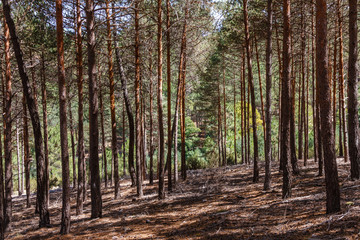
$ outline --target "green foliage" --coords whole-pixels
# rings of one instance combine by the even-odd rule
[[[191,170],[194,169],[199,169],[206,168],[208,164],[203,155],[203,152],[198,148],[195,149],[195,150],[187,152],[187,168]]]

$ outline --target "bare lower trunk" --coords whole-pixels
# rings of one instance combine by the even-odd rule
[[[21,196],[22,194],[21,182],[22,182],[21,164],[21,160],[22,158],[21,153],[21,149],[19,135],[20,135],[18,119],[16,119],[16,134],[17,158],[17,164],[18,182],[18,195]]]
[[[337,168],[335,152],[334,137],[331,120],[331,109],[330,88],[328,79],[327,58],[327,6],[326,0],[316,0],[316,74],[319,81],[320,104],[321,124],[321,137],[323,141],[324,158],[325,168],[326,196],[327,202],[326,200],[327,213],[332,213],[340,211],[340,194]]]
[[[182,87],[181,88],[181,95],[180,114],[181,142],[181,171],[182,179],[186,181],[187,175],[187,171],[186,158],[185,153],[186,155],[185,143],[186,139],[185,138],[185,113],[186,115],[185,108],[186,80],[186,67],[187,37],[187,23],[189,12],[188,0],[186,1],[185,10],[185,16],[183,30],[183,41],[182,39],[184,46],[183,52],[184,56],[183,65],[182,71],[183,70],[181,82]],[[224,150],[223,148],[223,152],[224,154]]]
[[[108,185],[107,166],[107,161],[106,150],[105,139],[104,120],[104,109],[103,100],[101,80],[99,76],[99,92],[100,110],[100,118],[101,132],[102,148],[103,172],[104,176],[103,176],[105,183],[105,187],[106,189]]]
[[[83,77],[82,54],[82,42],[81,23],[80,0],[76,0],[76,12],[77,10],[76,19],[76,30],[77,40],[76,53],[77,75],[78,97],[78,150],[77,148],[78,154],[78,181],[77,198],[76,213],[77,215],[82,214],[83,210],[83,202],[86,196],[86,184],[85,177],[86,179],[85,164],[84,139],[83,124],[84,119],[83,112]]]
[[[5,170],[5,185],[4,208],[4,219],[5,229],[11,229],[12,213],[12,192],[13,188],[12,169],[12,133],[11,105],[12,97],[12,87],[10,63],[10,37],[9,28],[4,20],[4,34],[5,38],[4,42],[5,50],[4,48],[5,56],[5,84],[3,83],[3,100],[4,109],[3,113],[4,143]]]
[[[289,168],[289,161],[291,157],[290,136],[291,107],[290,94],[290,85],[291,81],[290,76],[291,76],[290,69],[290,0],[284,0],[283,3],[284,30],[283,39],[283,65],[282,84],[281,115],[281,156],[280,161],[282,162],[283,180],[282,193],[282,197],[285,198],[291,197],[291,182],[292,182],[290,169]]]
[[[72,113],[71,104],[70,100],[68,104],[69,118],[70,131],[71,147],[72,158],[73,178],[73,189],[76,189],[77,187],[76,166],[76,162],[75,157],[76,159],[75,152],[75,144],[74,133],[73,122]]]
[[[140,199],[143,196],[142,179],[141,148],[141,127],[142,123],[141,121],[140,96],[140,55],[139,46],[140,42],[139,35],[139,4],[140,0],[135,0],[135,94],[136,116],[136,173],[137,191],[137,195]]]
[[[30,208],[30,159],[29,142],[29,138],[28,125],[27,116],[26,99],[24,95],[23,97],[23,136],[24,156],[24,161],[25,175],[26,195],[26,200],[27,198],[26,204],[27,208]]]
[[[253,140],[254,152],[254,161],[253,178],[253,182],[258,182],[259,180],[258,154],[258,138],[257,134],[256,113],[255,93],[253,81],[252,64],[251,60],[250,41],[248,21],[247,4],[247,0],[244,0],[244,18],[245,30],[246,50],[247,54],[248,80],[251,95],[252,115]]]
[[[107,30],[107,34],[108,42],[107,40],[108,54],[108,70],[109,74],[110,94],[110,101],[111,123],[111,130],[112,136],[111,140],[112,158],[112,175],[111,182],[114,177],[115,193],[114,198],[116,199],[120,197],[120,191],[118,159],[117,136],[117,125],[116,121],[115,102],[115,86],[113,66],[113,62],[112,53],[113,53],[112,46],[112,34],[110,21],[109,0],[106,0],[106,16]]]
[[[23,56],[18,38],[16,32],[15,24],[11,16],[11,12],[9,2],[8,0],[2,0],[3,4],[3,11],[9,28],[14,51],[18,66],[19,74],[22,81],[23,91],[26,97],[27,102],[32,122],[35,141],[36,162],[37,168],[37,197],[39,205],[39,213],[40,217],[39,226],[43,227],[49,224],[50,222],[48,207],[46,199],[46,175],[44,174],[45,168],[45,164],[43,144],[43,140],[41,131],[40,120],[38,112],[37,104],[34,95],[33,90],[30,85],[30,82],[25,70],[25,65],[23,60]]]
[[[223,97],[224,121],[224,140],[223,138],[224,144],[224,153],[223,166],[226,166],[227,164],[227,125],[226,108],[226,91],[225,74],[225,70],[226,66],[225,65],[225,60],[223,56],[223,58],[223,78]]]
[[[169,160],[168,161],[168,191],[171,192],[172,190],[172,184],[171,157],[172,147],[171,126],[171,61],[170,63],[171,54],[170,56],[171,50],[170,28],[170,0],[166,0],[166,10],[167,8],[166,21],[167,29],[166,33],[167,63],[167,109],[168,135],[168,156],[170,156]]]
[[[91,184],[91,218],[95,218],[102,217],[102,204],[100,180],[99,169],[99,154],[98,150],[99,142],[98,115],[99,111],[98,106],[98,86],[96,80],[96,67],[95,44],[96,44],[95,37],[94,20],[95,22],[94,13],[94,0],[86,0],[86,20],[88,53],[88,67],[89,89],[89,107],[90,111],[89,115],[90,125],[89,131],[90,141],[90,158],[89,160],[91,179],[90,178]]]
[[[178,109],[175,113],[175,126],[174,133],[175,131],[174,141],[174,183],[176,186],[176,184],[178,180],[178,149],[177,151],[178,145],[178,120],[179,112]]]
[[[157,22],[158,28],[157,35],[158,57],[158,68],[157,97],[158,112],[159,136],[159,144],[158,148],[159,154],[159,190],[158,195],[159,199],[165,199],[165,193],[164,170],[164,136],[163,115],[163,111],[162,102],[163,96],[162,87],[163,83],[162,74],[162,10],[161,8],[162,0],[157,0]]]
[[[0,239],[3,240],[4,238],[4,233],[5,229],[4,222],[4,186],[3,165],[3,161],[2,154],[0,154]],[[2,141],[1,130],[0,133],[0,152],[2,152]],[[1,75],[2,80],[3,80],[2,73]]]
[[[47,182],[46,184],[47,204],[49,204],[50,197],[49,192],[49,163],[48,136],[48,130],[47,109],[47,99],[46,84],[45,63],[45,57],[43,52],[42,51],[41,58],[41,62],[42,64],[41,69],[42,81],[41,85],[42,93],[42,100],[43,118],[43,122],[44,142],[44,147],[45,167],[45,171]]]
[[[345,101],[344,78],[343,49],[343,15],[341,9],[341,0],[337,0],[336,4],[337,12],[338,23],[339,45],[339,86],[340,96],[339,101],[341,101],[341,105],[340,112],[342,120],[342,128],[343,132],[342,132],[344,148],[344,158],[346,163],[348,159],[347,133],[346,119],[345,110]]]
[[[67,123],[67,96],[65,75],[64,58],[63,26],[62,5],[62,0],[56,0],[56,22],[57,42],[58,78],[58,88],[60,111],[60,127],[61,149],[62,182],[62,210],[61,225],[60,234],[68,234],[70,231],[70,191],[69,156],[68,146]]]
[[[132,187],[136,185],[135,175],[134,160],[134,155],[135,127],[134,118],[128,93],[127,86],[127,79],[124,72],[122,64],[122,59],[121,59],[119,51],[117,47],[117,42],[116,40],[117,34],[116,30],[114,30],[113,35],[115,46],[115,50],[116,60],[118,71],[120,75],[120,77],[122,88],[123,95],[128,119],[129,129],[129,144],[128,163],[129,171],[132,183]]]
[[[360,165],[359,139],[358,135],[359,131],[358,112],[358,98],[357,75],[357,56],[358,58],[357,47],[358,32],[357,25],[357,0],[349,0],[349,53],[348,76],[348,128],[352,130],[348,131],[349,147],[349,157],[351,165],[350,175],[352,179],[359,179],[360,175],[359,171]]]
[[[268,23],[267,21],[268,26],[267,31],[266,57],[266,114],[265,112],[266,120],[266,137],[267,141],[265,141],[265,173],[264,190],[269,190],[271,187],[271,161],[272,157],[271,150],[271,99],[272,77],[272,21],[273,17],[272,8],[272,0],[267,1],[267,17]]]
[[[154,178],[154,172],[153,168],[154,162],[153,155],[154,155],[153,136],[153,114],[152,116],[153,108],[153,84],[152,65],[152,50],[150,47],[149,52],[149,57],[150,55],[149,64],[149,71],[150,75],[149,77],[150,81],[149,85],[149,107],[150,135],[149,143],[150,153],[149,152],[150,157],[150,161],[149,178],[149,182],[152,186]]]

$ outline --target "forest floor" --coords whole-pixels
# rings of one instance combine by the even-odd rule
[[[293,184],[292,197],[286,200],[281,199],[282,178],[275,163],[273,167],[272,190],[263,192],[264,168],[261,164],[261,174],[259,183],[252,183],[252,166],[241,165],[194,171],[188,171],[188,180],[179,182],[175,190],[162,201],[157,200],[157,182],[153,185],[144,185],[144,198],[136,200],[136,188],[130,188],[129,180],[121,180],[122,195],[119,200],[113,200],[113,188],[103,189],[103,218],[90,219],[90,213],[91,209],[89,196],[84,207],[84,214],[75,216],[75,203],[76,193],[72,192],[71,211],[71,233],[64,236],[59,235],[61,214],[61,191],[51,193],[50,210],[52,226],[48,228],[38,229],[38,216],[34,214],[34,204],[35,200],[33,195],[31,208],[25,208],[25,197],[15,197],[13,204],[13,231],[7,234],[8,239],[161,239],[360,239],[360,181],[352,181],[348,178],[349,164],[344,163],[343,159],[338,159],[339,173],[341,189],[341,212],[331,215],[326,215],[324,177],[317,177],[317,165],[310,159],[307,167],[301,167],[301,175],[294,177]]]

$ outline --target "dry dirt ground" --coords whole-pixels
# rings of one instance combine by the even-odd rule
[[[252,166],[239,165],[205,170],[189,171],[187,180],[178,184],[175,191],[167,195],[166,200],[161,201],[157,200],[157,185],[144,185],[144,199],[136,199],[136,188],[130,188],[129,180],[121,181],[122,195],[119,200],[113,200],[113,188],[103,189],[103,217],[98,219],[90,219],[90,196],[86,202],[84,214],[79,216],[75,216],[75,192],[72,193],[71,224],[71,233],[65,236],[59,236],[61,212],[61,192],[52,193],[50,208],[52,226],[48,228],[37,229],[38,216],[34,214],[34,197],[31,209],[25,209],[25,198],[15,198],[13,208],[13,231],[7,234],[7,239],[171,239],[360,239],[360,181],[352,181],[348,178],[349,164],[344,163],[342,159],[338,159],[341,190],[341,212],[331,215],[326,215],[324,177],[317,177],[317,164],[310,160],[308,167],[301,167],[301,175],[293,178],[293,196],[285,201],[281,199],[281,174],[277,172],[278,166],[273,166],[272,190],[266,192],[262,190],[264,177],[262,165],[260,182],[256,184],[252,183]]]

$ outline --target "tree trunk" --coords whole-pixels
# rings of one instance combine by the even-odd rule
[[[258,74],[259,82],[260,95],[261,105],[261,113],[263,125],[264,137],[264,142],[266,145],[266,126],[265,115],[264,106],[263,97],[262,84],[261,73],[259,57],[258,51],[258,47],[257,43],[256,34],[254,34],[254,39],[256,55],[257,65]]]
[[[280,163],[279,166],[279,170],[282,170],[282,165],[281,156],[282,150],[281,146],[282,140],[281,141],[282,128],[282,124],[281,126],[282,121],[281,117],[282,111],[282,85],[283,81],[282,77],[283,71],[282,66],[281,51],[280,42],[278,34],[278,30],[277,25],[275,20],[275,30],[276,36],[277,50],[279,69],[278,71],[279,75],[279,123],[278,142],[278,159]]]
[[[223,93],[223,97],[224,115],[224,151],[223,166],[226,166],[227,164],[227,125],[226,108],[226,88],[225,77],[225,73],[226,67],[224,55],[223,57]]]
[[[264,190],[269,190],[271,187],[271,161],[272,157],[271,146],[271,99],[272,77],[272,22],[273,18],[272,5],[272,0],[267,1],[267,32],[266,55],[266,114],[265,112],[266,120],[266,131],[265,133],[267,141],[265,141],[265,173]]]
[[[45,165],[43,144],[43,140],[41,131],[40,120],[36,100],[35,101],[33,90],[30,85],[30,82],[25,70],[25,65],[23,60],[23,56],[18,38],[16,32],[15,24],[11,16],[11,12],[9,2],[8,0],[2,0],[3,4],[3,11],[9,28],[14,51],[18,66],[19,74],[22,81],[23,89],[27,102],[32,122],[35,141],[36,162],[37,168],[37,197],[39,205],[39,212],[40,218],[39,223],[39,227],[43,227],[49,224],[50,222],[49,214],[48,209],[48,205],[46,199],[46,184]]]
[[[299,125],[298,150],[298,158],[302,160],[304,156],[303,151],[303,134],[305,134],[305,83],[306,73],[305,69],[306,59],[305,60],[306,52],[306,40],[305,31],[306,27],[305,23],[305,1],[303,0],[301,2],[301,99],[299,102],[299,106],[301,102],[300,119]],[[304,165],[306,165],[305,162],[305,158],[304,161]]]
[[[296,93],[296,76],[295,63],[295,59],[293,55],[291,55],[291,72],[290,76],[291,80],[290,95],[291,102],[290,123],[290,141],[291,161],[292,171],[294,175],[299,175],[298,159],[296,155],[296,140],[295,133],[296,135],[295,118],[295,109],[296,103],[295,105]],[[300,105],[301,100],[300,97],[301,93],[300,92],[301,88],[299,85],[299,94],[298,92],[299,100],[299,106],[298,110],[299,114],[298,115],[299,117],[298,121],[300,127],[301,117],[300,119],[301,113],[301,107],[300,109],[301,103]],[[292,54],[293,48],[293,37],[291,33],[291,27],[290,30],[290,51]]]
[[[27,118],[27,114],[26,99],[24,94],[23,97],[23,137],[24,155],[24,159],[25,175],[26,195],[27,200],[26,203],[26,207],[30,209],[30,160],[29,141],[28,122]]]
[[[0,154],[0,239],[3,240],[4,238],[5,227],[4,218],[4,185],[3,166],[3,159],[2,154]],[[2,141],[1,130],[0,132],[0,153],[3,153],[2,152]],[[1,79],[3,83],[3,74],[1,74]]]
[[[340,88],[338,92],[339,104],[339,157],[343,157],[344,156],[343,149],[342,132],[342,108],[341,93]],[[340,87],[340,80],[339,82],[339,89]]]
[[[322,141],[321,124],[320,105],[320,93],[319,88],[320,90],[320,84],[317,76],[316,79],[316,114],[317,138],[317,146],[318,162],[319,176],[322,176],[323,174],[323,164],[324,160],[323,155],[323,145]]]
[[[158,50],[158,86],[157,90],[158,118],[159,130],[158,128],[159,134],[159,145],[158,149],[159,153],[159,192],[158,196],[160,200],[165,198],[165,194],[164,171],[164,135],[163,116],[163,112],[162,101],[163,103],[162,88],[163,83],[162,74],[162,10],[161,6],[162,0],[158,0],[157,11],[157,20],[158,30],[157,34],[158,34],[157,38]]]
[[[247,0],[243,0],[244,8],[244,16],[245,34],[246,50],[247,54],[248,74],[248,81],[250,89],[251,94],[252,116],[253,139],[254,151],[254,162],[253,181],[254,183],[258,182],[259,178],[258,156],[258,140],[257,133],[256,116],[256,112],[255,93],[253,81],[252,67],[251,58],[250,44],[249,27],[248,15],[247,6]]]
[[[29,87],[32,87],[34,95],[34,100],[36,103],[37,106],[37,90],[36,83],[35,74],[34,59],[32,53],[32,49],[30,49],[29,53],[30,61],[30,65],[33,67],[30,67],[31,77],[32,85]],[[35,205],[35,214],[38,214],[39,212],[38,198],[36,198]]]
[[[233,102],[234,110],[233,108],[234,112],[234,150],[235,160],[235,164],[237,164],[237,140],[236,142],[237,138],[236,133],[237,133],[236,122],[237,121],[236,116],[236,76],[234,73],[234,77],[233,82],[234,80],[233,91],[234,96]]]
[[[178,179],[177,178],[178,171],[177,166],[177,136],[178,122],[179,108],[181,108],[182,95],[183,81],[185,80],[186,62],[185,60],[186,56],[186,24],[184,24],[181,45],[180,53],[179,70],[178,77],[177,92],[176,96],[175,113],[174,119],[172,125],[170,137],[168,141],[170,141],[170,149],[172,149],[172,144],[173,140],[175,142],[174,159],[175,168],[174,169],[175,175],[174,182],[175,184]],[[167,167],[171,162],[171,152],[168,152],[166,164]]]
[[[338,25],[339,43],[339,78],[340,84],[339,89],[340,93],[340,97],[339,101],[341,101],[341,106],[340,110],[342,121],[343,138],[344,150],[344,157],[346,163],[348,159],[347,133],[346,119],[345,112],[345,101],[344,88],[343,57],[343,28],[342,26],[343,22],[342,18],[343,18],[341,10],[341,0],[337,0],[336,4],[337,10]]]
[[[136,115],[136,173],[137,191],[137,195],[140,199],[143,195],[142,180],[142,175],[141,154],[141,129],[142,121],[140,113],[140,54],[139,47],[140,49],[139,28],[139,4],[140,0],[135,0],[135,93]]]
[[[90,110],[89,115],[90,125],[89,129],[90,141],[90,160],[91,186],[91,218],[95,218],[102,217],[102,202],[100,186],[99,165],[99,140],[98,117],[98,88],[95,77],[96,75],[96,68],[95,46],[96,42],[95,39],[94,16],[94,0],[86,0],[86,27],[87,31],[88,67],[89,89],[89,104]]]
[[[184,45],[183,52],[184,59],[183,62],[183,66],[182,70],[183,70],[181,82],[182,86],[181,91],[181,101],[180,114],[181,120],[180,118],[181,138],[181,165],[182,179],[185,181],[187,177],[187,173],[186,172],[187,168],[186,163],[186,158],[185,153],[186,155],[185,142],[185,98],[186,90],[185,86],[186,86],[185,82],[186,78],[186,66],[187,36],[187,23],[189,12],[188,0],[187,0],[185,6],[185,14],[183,30],[183,40],[182,40]],[[224,154],[224,149],[223,152]]]
[[[246,107],[247,115],[247,128],[246,126],[247,132],[247,144],[248,148],[247,149],[247,153],[248,165],[252,164],[251,163],[250,158],[251,149],[250,140],[251,133],[250,135],[250,85],[248,80],[248,83],[246,87],[247,89],[247,103]]]
[[[332,95],[333,101],[332,99],[333,104],[332,107],[333,107],[332,111],[333,117],[333,126],[335,146],[335,154],[336,152],[336,91],[337,73],[337,34],[335,31],[334,42],[334,50],[333,71],[332,87],[333,87],[332,91]]]
[[[312,4],[311,9],[311,60],[312,68],[311,66],[312,72],[311,71],[312,77],[312,100],[313,118],[313,122],[314,142],[314,161],[317,162],[318,156],[317,146],[318,142],[317,140],[318,136],[317,127],[317,112],[316,95],[315,91],[316,87],[315,78],[315,56],[314,31],[314,7]]]
[[[70,123],[69,122],[70,130],[71,148],[72,155],[73,171],[73,188],[76,189],[77,185],[76,168],[76,162],[75,157],[76,159],[75,152],[75,142],[74,135],[73,120],[72,116],[71,101],[69,101],[68,106],[69,115],[69,119]]]
[[[105,183],[105,187],[106,189],[108,185],[107,166],[107,161],[106,150],[105,139],[104,120],[104,109],[103,102],[102,87],[100,75],[102,74],[99,74],[99,80],[98,78],[99,88],[99,93],[100,111],[100,116],[101,134],[102,145],[101,150],[102,148],[103,172],[104,176],[103,176]]]
[[[172,184],[171,157],[172,147],[171,126],[171,65],[170,56],[171,58],[170,52],[171,48],[170,29],[170,0],[166,0],[166,7],[167,11],[166,20],[167,29],[166,33],[167,63],[167,109],[168,131],[168,159],[170,159],[167,164],[168,168],[168,191],[171,192],[172,190]]]
[[[220,87],[220,83],[218,80],[218,92],[217,90],[218,95],[218,99],[217,103],[218,107],[218,141],[219,161],[218,159],[219,163],[218,166],[220,167],[222,164],[223,154],[222,141],[223,143],[222,136],[222,117],[221,102]],[[182,128],[182,122],[180,122],[180,131]],[[180,110],[181,112],[181,109]]]
[[[358,112],[358,99],[357,76],[357,43],[358,36],[357,21],[357,0],[349,0],[349,51],[348,74],[348,126],[351,131],[348,131],[349,147],[349,155],[351,166],[351,179],[359,179],[360,176],[359,171],[360,158],[359,145],[359,139],[358,135],[359,131]]]
[[[77,39],[76,54],[77,74],[78,96],[78,157],[78,181],[77,198],[76,213],[77,215],[82,214],[83,210],[83,202],[86,196],[86,189],[85,174],[86,176],[85,167],[85,163],[84,140],[83,123],[84,119],[83,112],[83,79],[82,42],[81,21],[80,0],[76,0],[76,12],[77,10],[76,19],[76,35]]]
[[[12,213],[12,192],[13,188],[12,169],[12,133],[11,105],[12,97],[12,87],[10,63],[10,39],[9,28],[4,19],[4,41],[5,63],[5,90],[3,87],[4,107],[3,117],[4,119],[3,125],[4,131],[4,146],[5,168],[5,185],[4,208],[4,230],[11,229]]]
[[[308,53],[307,61],[307,70],[306,87],[305,106],[306,107],[305,114],[304,130],[305,134],[304,151],[304,164],[307,162],[308,158],[309,137],[309,87],[310,69],[309,64],[310,60],[309,55]],[[308,51],[309,53],[309,45],[308,47]]]
[[[17,117],[16,122],[16,139],[17,145],[16,143],[17,149],[17,164],[18,182],[18,195],[21,196],[22,196],[22,191],[21,184],[22,180],[21,165],[21,157],[22,159],[21,152],[21,148],[19,135],[20,135],[18,119]]]
[[[153,184],[154,176],[154,172],[153,168],[154,164],[153,154],[154,156],[153,136],[153,114],[152,116],[153,110],[153,79],[152,70],[153,66],[152,57],[152,48],[149,48],[149,81],[150,79],[149,88],[149,107],[150,135],[149,143],[150,153],[150,161],[149,178],[149,182],[151,186]]]
[[[111,140],[112,158],[113,167],[114,165],[113,172],[114,179],[115,193],[114,198],[116,199],[120,197],[120,191],[118,159],[117,136],[117,131],[116,133],[117,127],[116,119],[115,104],[115,86],[113,66],[112,47],[112,39],[110,19],[109,0],[106,0],[106,12],[107,34],[108,60],[109,81],[110,87],[110,101],[111,123],[112,136]]]
[[[321,98],[319,100],[320,104],[321,124],[321,136],[323,143],[325,170],[326,194],[327,198],[326,201],[327,213],[332,213],[340,211],[340,194],[337,168],[335,152],[334,137],[331,120],[331,107],[330,90],[328,78],[327,59],[327,11],[326,0],[316,0],[316,67],[317,78],[319,81],[319,90]]]
[[[128,119],[129,129],[129,144],[128,163],[129,171],[132,183],[133,188],[136,184],[135,174],[134,161],[134,151],[135,129],[134,118],[128,94],[127,85],[127,79],[124,72],[122,64],[122,60],[118,51],[117,47],[115,46],[115,48],[116,61],[119,73],[122,86],[122,90],[126,109]],[[116,46],[116,32],[115,30],[113,35],[114,39],[114,43],[115,43]]]
[[[47,99],[46,84],[45,63],[45,59],[44,52],[42,52],[41,57],[41,61],[42,65],[41,67],[42,81],[41,85],[42,95],[42,100],[43,118],[43,122],[44,142],[44,147],[45,167],[45,172],[47,181],[46,185],[47,203],[48,205],[50,200],[49,189],[49,159],[48,154],[49,156],[48,143],[48,130],[47,109]]]
[[[242,62],[243,64],[244,59],[242,57],[242,60],[240,70],[240,79],[239,77],[240,83],[240,110],[241,134],[241,162],[243,165],[245,161],[244,158],[244,147],[245,149],[244,142],[244,96],[243,91],[244,85],[243,80],[244,82],[243,66]]]
[[[242,133],[244,140],[244,148],[245,162],[242,163],[248,164],[249,161],[248,156],[248,149],[249,147],[247,143],[247,123],[248,121],[247,112],[246,89],[246,85],[245,81],[246,77],[246,71],[245,66],[246,68],[245,57],[245,49],[243,49],[242,58],[242,99],[242,108],[243,114],[242,112],[243,118],[243,133]]]
[[[282,197],[285,198],[291,197],[291,182],[292,182],[290,169],[289,168],[289,161],[291,157],[290,138],[290,130],[291,112],[290,87],[291,80],[290,77],[291,76],[290,69],[290,54],[291,56],[290,47],[290,0],[284,0],[283,3],[284,32],[283,35],[283,61],[282,84],[281,115],[281,156],[280,161],[282,162],[283,180],[282,193]]]
[[[122,146],[123,150],[122,148],[123,166],[123,176],[126,176],[126,156],[125,158],[126,152],[126,148],[125,131],[125,101],[123,101],[122,118]]]
[[[173,131],[175,133],[174,138],[174,184],[175,186],[178,180],[178,146],[178,126],[179,110],[178,110],[176,111],[175,112],[175,127]]]
[[[56,21],[57,43],[57,47],[58,73],[59,101],[60,109],[60,130],[61,144],[62,178],[62,210],[61,227],[60,234],[68,234],[70,231],[70,187],[69,164],[69,153],[68,149],[67,126],[67,97],[65,76],[64,57],[63,25],[62,6],[62,0],[56,0]]]

